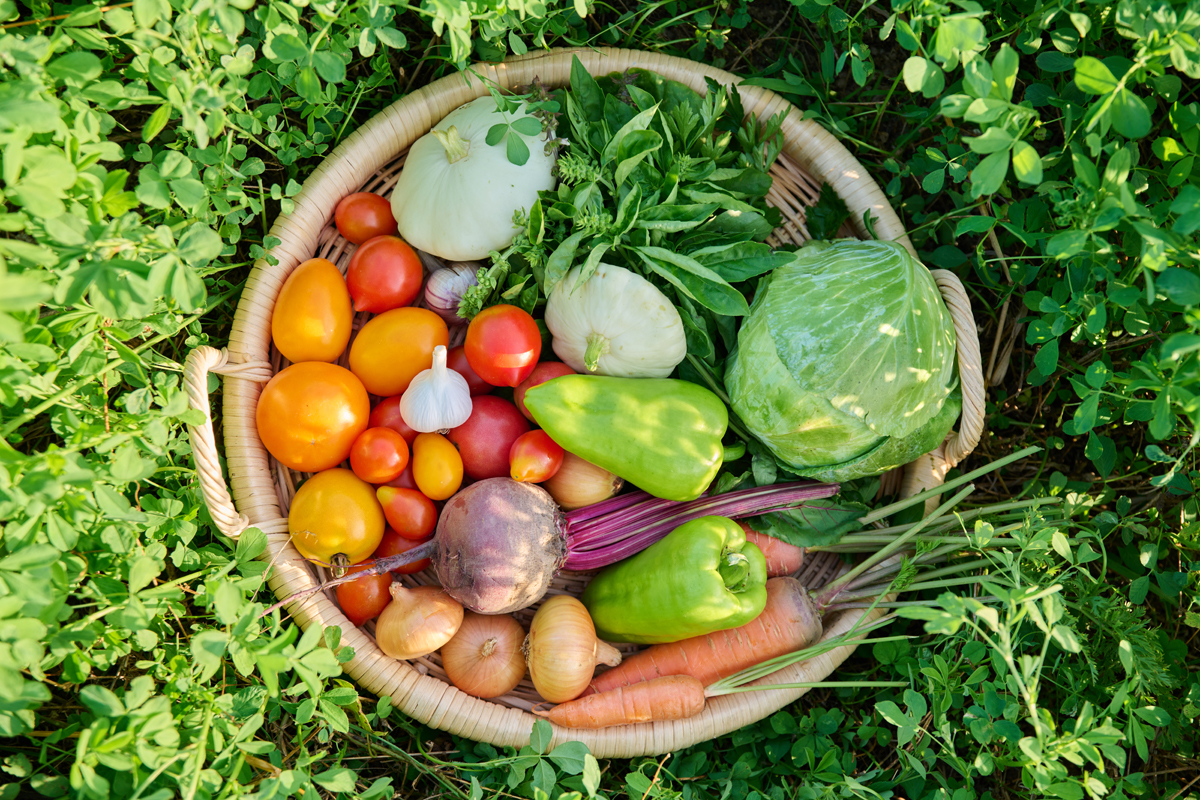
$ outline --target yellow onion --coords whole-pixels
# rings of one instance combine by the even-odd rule
[[[565,452],[561,467],[553,476],[541,484],[562,508],[570,510],[591,505],[616,495],[623,485],[623,479],[569,452]]]
[[[451,598],[438,586],[421,586],[410,589],[397,582],[390,586],[392,600],[380,614],[376,622],[376,641],[383,652],[394,658],[407,660],[430,654],[445,645],[455,634],[463,622],[464,612],[463,606]]]
[[[556,595],[545,601],[534,615],[525,645],[527,662],[534,687],[546,701],[557,703],[565,702],[579,696],[587,687],[598,664],[617,666],[621,660],[621,654],[613,647],[597,638],[592,620],[583,604],[575,598],[567,595]]]
[[[525,674],[526,665],[522,650],[525,631],[513,617],[506,615],[485,615],[467,611],[458,632],[441,649],[442,664],[451,683],[466,694],[485,699],[502,696],[514,690]]]

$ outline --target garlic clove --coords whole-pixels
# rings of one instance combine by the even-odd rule
[[[399,408],[402,419],[412,429],[422,433],[443,432],[466,422],[472,411],[469,385],[463,376],[447,367],[447,348],[441,344],[434,348],[432,367],[419,373],[412,381],[401,397]]]

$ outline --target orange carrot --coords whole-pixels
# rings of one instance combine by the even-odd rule
[[[792,574],[798,571],[804,562],[805,549],[753,530],[747,523],[741,522],[741,526],[745,531],[747,540],[759,547],[767,561],[768,577],[778,577]]]
[[[705,708],[705,692],[703,683],[687,675],[670,675],[627,686],[620,686],[611,691],[590,695],[557,705],[548,711],[535,709],[534,713],[559,726],[571,728],[599,728],[620,725],[689,718]]]
[[[764,611],[754,620],[741,627],[671,643],[655,645],[626,658],[621,665],[597,675],[582,696],[586,696],[672,675],[689,675],[705,686],[766,660],[800,649],[820,639],[823,630],[819,612],[803,585],[795,578],[784,577],[767,580],[768,599]]]

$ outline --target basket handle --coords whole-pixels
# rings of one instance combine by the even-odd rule
[[[233,501],[221,470],[213,426],[208,393],[208,374],[212,373],[264,383],[272,377],[271,365],[265,362],[229,363],[228,349],[219,350],[208,346],[200,346],[189,352],[184,365],[184,384],[188,395],[190,407],[202,412],[205,421],[199,425],[188,424],[189,436],[195,459],[201,488],[208,509],[219,530],[228,537],[235,538],[252,524],[247,516],[239,513]]]
[[[984,384],[978,334],[971,308],[969,297],[962,283],[954,273],[944,270],[931,270],[932,274],[948,309],[956,331],[958,364],[963,403],[958,431],[952,431],[935,451],[924,454],[903,468],[900,491],[901,497],[908,497],[944,484],[947,473],[972,451],[980,439],[985,419]],[[926,515],[937,507],[938,498],[930,498],[925,505]]]
[[[961,281],[954,273],[947,270],[931,270],[932,274],[948,309],[956,332],[958,365],[963,402],[959,430],[950,432],[942,448],[942,455],[952,469],[973,450],[980,440],[985,420],[985,388],[978,332],[971,308],[970,299]]]

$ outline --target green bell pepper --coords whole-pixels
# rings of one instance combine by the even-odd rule
[[[695,500],[707,489],[723,463],[722,439],[728,424],[728,409],[712,391],[683,380],[566,375],[527,389],[523,401],[537,423],[564,449],[628,481],[655,497],[679,501]]]
[[[689,521],[643,551],[601,571],[586,588],[581,599],[594,621],[599,638],[610,641],[649,644],[671,642],[745,625],[765,609],[767,570],[765,558],[757,546],[747,541],[741,525],[726,517],[708,516]]]

